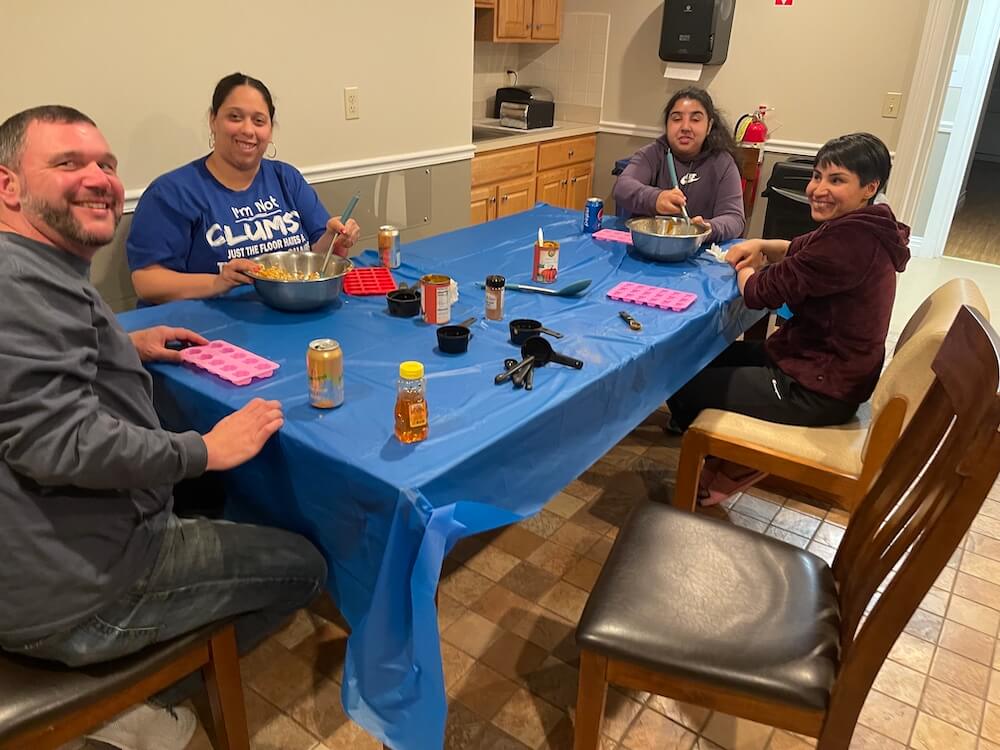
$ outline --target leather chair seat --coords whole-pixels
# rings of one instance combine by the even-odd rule
[[[862,460],[871,420],[871,405],[867,402],[860,406],[855,417],[845,424],[827,427],[805,427],[775,423],[732,412],[713,409],[703,410],[692,424],[694,428],[731,442],[746,442],[775,453],[788,455],[837,473],[849,476],[860,476],[863,468]]]
[[[142,678],[155,673],[180,657],[200,641],[208,641],[219,628],[221,623],[216,622],[171,641],[151,646],[135,654],[108,662],[83,667],[71,668],[58,663],[0,651],[0,739],[12,735],[16,731],[55,721],[66,713],[83,708],[102,698],[119,693]]]
[[[725,522],[653,502],[640,505],[624,526],[592,592],[576,632],[579,646],[611,658],[632,662],[655,671],[807,709],[826,709],[839,660],[839,613],[834,579],[830,568],[816,556],[772,538]]]

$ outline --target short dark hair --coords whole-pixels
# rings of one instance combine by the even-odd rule
[[[245,85],[253,87],[259,91],[263,97],[268,108],[270,120],[274,121],[275,108],[271,94],[266,85],[260,80],[239,72],[235,72],[222,78],[217,84],[213,94],[211,106],[211,114],[215,116],[230,93],[237,87]]]
[[[735,157],[737,147],[729,125],[720,111],[716,108],[710,95],[706,90],[695,86],[691,86],[680,89],[671,96],[664,109],[664,128],[668,124],[670,115],[677,102],[683,99],[691,99],[700,103],[705,110],[712,126],[702,146],[702,153],[709,154],[720,152],[726,152]]]
[[[833,138],[825,143],[817,153],[815,163],[817,167],[840,166],[858,175],[862,187],[872,182],[878,182],[876,193],[884,191],[890,175],[891,167],[891,158],[887,146],[877,137],[867,132],[859,132]]]
[[[16,171],[19,167],[24,144],[25,135],[31,123],[37,121],[52,123],[73,123],[84,122],[96,127],[96,123],[91,118],[74,108],[62,105],[44,105],[24,110],[10,117],[0,125],[0,165]]]

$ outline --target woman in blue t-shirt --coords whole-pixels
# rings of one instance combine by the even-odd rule
[[[250,257],[280,250],[311,250],[325,253],[333,241],[335,252],[343,257],[361,234],[356,221],[331,218],[312,188],[292,165],[263,157],[272,142],[274,106],[270,92],[261,81],[237,72],[221,79],[214,90],[209,120],[211,153],[157,178],[141,196],[136,208],[126,246],[133,284],[140,299],[150,303],[217,296],[252,280],[244,273],[255,266]]]

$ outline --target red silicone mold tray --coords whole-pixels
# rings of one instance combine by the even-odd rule
[[[206,345],[190,347],[179,352],[183,361],[203,369],[238,386],[248,385],[254,378],[261,379],[270,377],[280,365],[239,347],[222,340],[215,340]]]
[[[349,294],[357,296],[380,295],[396,289],[397,285],[389,270],[384,267],[378,267],[368,268],[363,267],[352,269],[344,278],[344,290]]]
[[[630,282],[622,282],[607,292],[607,297],[617,300],[675,311],[682,311],[691,305],[697,298],[697,294]]]

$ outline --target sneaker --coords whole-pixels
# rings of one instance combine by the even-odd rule
[[[193,712],[185,707],[176,707],[171,709],[159,708],[143,703],[124,712],[103,726],[86,736],[91,739],[110,745],[121,750],[184,750],[196,730],[197,720]]]

